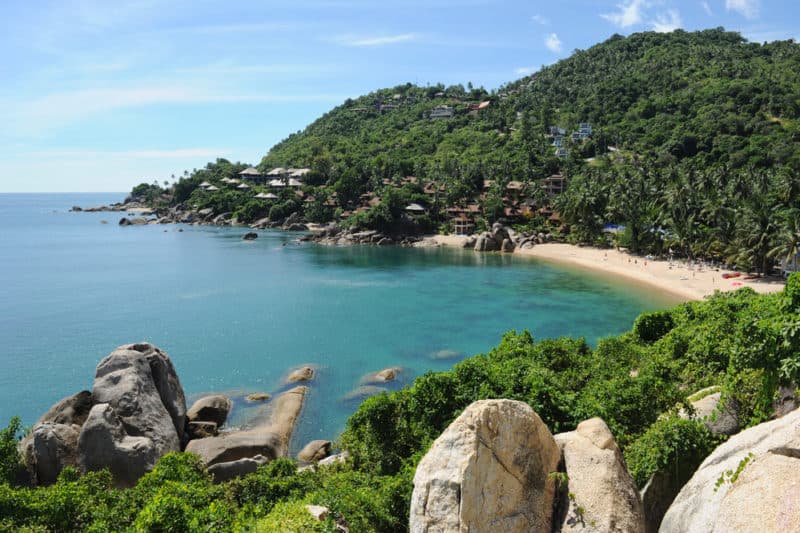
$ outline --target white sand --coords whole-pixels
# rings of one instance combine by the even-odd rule
[[[555,243],[535,245],[532,249],[516,250],[517,255],[529,256],[548,262],[575,266],[597,272],[627,278],[639,284],[645,284],[661,291],[671,293],[685,300],[700,300],[716,291],[729,291],[748,286],[758,293],[780,292],[783,288],[785,283],[773,279],[744,280],[745,272],[739,278],[723,279],[722,274],[734,272],[725,270],[702,269],[697,265],[689,266],[684,262],[676,261],[671,264],[667,261],[649,260],[612,249],[602,249]],[[466,236],[438,235],[433,238],[439,245],[463,247]]]

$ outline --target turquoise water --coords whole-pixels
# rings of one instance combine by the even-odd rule
[[[19,414],[28,425],[57,400],[92,385],[95,364],[119,344],[147,340],[169,352],[189,397],[208,392],[280,392],[282,376],[293,366],[308,363],[320,366],[295,437],[294,448],[312,438],[335,438],[359,402],[344,399],[364,374],[392,365],[405,368],[399,387],[427,370],[445,370],[465,356],[488,351],[508,329],[528,329],[538,338],[566,335],[586,337],[589,342],[628,330],[636,314],[675,303],[662,295],[615,281],[548,266],[531,259],[451,249],[421,249],[364,247],[338,248],[295,243],[298,234],[263,230],[256,242],[241,241],[242,229],[178,226],[118,227],[119,213],[69,213],[70,205],[96,205],[122,200],[123,194],[0,195],[0,274],[4,283],[0,319],[0,424]],[[239,401],[234,410],[234,423],[245,422],[254,413]]]

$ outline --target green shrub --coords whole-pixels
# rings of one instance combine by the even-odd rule
[[[5,429],[0,429],[0,483],[12,483],[15,479],[21,467],[21,459],[17,448],[21,426],[21,420],[17,417],[12,417],[8,425]]]
[[[682,486],[691,476],[703,460],[711,453],[721,440],[710,433],[706,427],[699,421],[682,419],[676,416],[657,421],[625,450],[625,458],[630,472],[639,488],[643,487],[651,476],[657,473],[669,474],[678,487]]]
[[[668,333],[674,326],[674,322],[670,311],[656,311],[648,313],[643,313],[635,320],[633,329],[636,335],[644,342],[653,342],[658,340]]]
[[[292,501],[277,503],[272,511],[264,518],[255,522],[251,529],[256,532],[305,533],[336,533],[336,527],[331,517],[327,517],[323,522],[317,521],[307,510],[304,503],[300,501]]]

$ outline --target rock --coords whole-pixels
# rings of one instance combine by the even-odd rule
[[[645,521],[645,532],[650,533],[657,533],[664,515],[684,484],[688,479],[692,472],[685,474],[681,471],[677,473],[669,471],[667,472],[658,472],[651,477],[640,492],[640,498],[643,506]]]
[[[374,385],[363,385],[351,391],[341,398],[345,401],[349,401],[359,399],[364,399],[384,392],[388,392],[387,389]]]
[[[715,522],[713,532],[718,533],[741,531],[785,532],[792,531],[800,531],[800,450],[795,449],[796,455],[786,455],[779,452],[767,453],[751,461],[742,471],[721,502]]]
[[[189,421],[194,422],[202,421],[207,422],[212,422],[219,426],[223,426],[233,406],[233,402],[227,397],[223,395],[213,395],[201,398],[195,402],[187,412],[186,416]]]
[[[498,223],[494,223],[492,227],[491,236],[492,240],[494,240],[499,246],[504,240],[509,239],[509,233],[505,227]]]
[[[125,217],[122,217],[119,221],[118,225],[121,226],[128,226],[132,225],[132,224],[131,220]]]
[[[139,343],[119,347],[97,365],[92,395],[96,404],[109,404],[129,434],[150,439],[158,457],[170,452],[180,451],[180,441],[185,425],[185,398],[172,364],[167,355],[151,344]]]
[[[721,527],[736,523],[737,518],[730,515],[732,503],[749,498],[748,508],[737,509],[744,517],[756,518],[757,522],[743,529],[732,529],[728,531],[791,531],[792,527],[770,529],[767,524],[784,523],[797,529],[800,524],[798,490],[798,485],[781,493],[761,488],[772,482],[785,489],[784,481],[791,482],[795,477],[785,479],[786,471],[775,472],[764,479],[765,468],[782,467],[788,463],[782,459],[768,456],[781,455],[790,460],[796,473],[800,469],[800,410],[796,410],[778,419],[755,426],[732,436],[709,455],[679,493],[665,515],[659,530],[663,533],[673,533],[695,531],[722,531]],[[744,464],[738,479],[731,484],[727,471],[735,472]],[[749,464],[743,463],[749,454],[754,454]],[[748,475],[747,470],[758,464],[752,475]],[[741,490],[732,491],[744,479]],[[718,479],[725,481],[717,486]],[[793,515],[795,521],[793,525],[790,520]],[[730,493],[732,500],[726,501]]]
[[[74,395],[64,398],[55,404],[44,414],[40,417],[34,425],[34,427],[44,423],[49,423],[81,426],[85,421],[93,405],[91,392],[87,391],[82,391]]]
[[[738,414],[738,410],[734,402],[730,401],[724,406],[720,404],[721,392],[707,393],[710,391],[704,390],[695,394],[701,396],[698,400],[691,402],[695,412],[691,418],[701,421],[711,433],[722,435],[731,435],[737,433],[740,427]],[[683,418],[690,418],[684,411],[679,414]]]
[[[391,238],[387,237],[385,237],[381,239],[376,243],[378,246],[385,246],[394,244],[394,242]]]
[[[218,215],[212,219],[212,224],[217,225],[224,225],[229,221],[231,214],[230,212],[226,212],[219,215]]]
[[[302,218],[300,214],[297,212],[293,212],[289,217],[284,220],[283,224],[285,228],[286,228],[294,224],[302,222]]]
[[[294,223],[292,224],[284,225],[284,229],[287,231],[307,231],[308,229],[306,225],[302,223]]]
[[[210,217],[214,214],[214,212],[213,208],[208,207],[210,208],[205,208],[198,211],[198,215],[203,218],[206,219]]]
[[[470,249],[475,249],[477,239],[475,236],[471,236],[466,239],[465,240],[463,244],[463,248]]]
[[[254,240],[258,238],[258,234],[255,232],[247,232],[247,233],[243,235],[242,240]]]
[[[342,453],[332,455],[323,459],[318,462],[318,466],[323,466],[335,464],[340,463],[345,463],[349,457],[349,453],[346,451],[340,452]]]
[[[313,440],[306,445],[296,456],[298,460],[307,463],[319,461],[327,457],[330,453],[332,443],[330,441],[322,440]]]
[[[70,211],[75,212],[80,212],[84,210],[79,206],[72,206],[70,210]]]
[[[250,227],[256,229],[264,229],[268,226],[269,222],[270,222],[268,217],[267,217],[260,219],[251,224]]]
[[[559,450],[550,432],[535,412],[526,403],[509,400],[482,400],[469,405],[434,443],[418,465],[414,479],[409,528],[411,532],[443,531],[530,532],[546,532],[551,530],[554,483],[548,476],[557,469],[560,458]]]
[[[208,472],[212,475],[213,481],[217,483],[221,483],[229,480],[256,472],[258,467],[269,462],[267,458],[261,455],[257,455],[252,458],[248,457],[232,461],[214,464],[208,468]]]
[[[384,383],[394,381],[402,370],[400,367],[390,367],[366,375],[361,378],[360,383],[364,384],[377,383]]]
[[[198,439],[216,436],[218,435],[218,426],[215,422],[203,421],[192,421],[187,422],[186,433],[189,440]]]
[[[795,384],[789,386],[783,386],[779,387],[777,397],[773,404],[773,416],[776,418],[783,416],[796,409],[800,406],[800,395]]]
[[[288,446],[308,388],[300,385],[284,393],[275,399],[271,418],[267,423],[250,430],[225,433],[217,436],[190,441],[185,451],[198,454],[207,466],[211,465],[261,455],[270,460],[288,455]]]
[[[78,462],[81,469],[90,471],[108,468],[112,475],[117,486],[124,487],[133,486],[140,477],[151,470],[160,456],[158,448],[152,439],[146,436],[131,436],[127,433],[122,421],[110,404],[101,402],[92,408],[78,438]]]
[[[330,511],[327,507],[315,505],[305,505],[305,508],[314,519],[319,522],[325,521],[330,513]]]
[[[245,399],[248,402],[261,402],[269,400],[271,397],[271,395],[267,393],[252,393],[247,395]]]
[[[569,507],[561,525],[561,531],[645,533],[645,525],[643,508],[632,477],[628,472],[621,453],[609,429],[602,419],[594,418],[580,423],[574,431],[557,435],[555,439],[562,451],[568,480]]]
[[[303,366],[293,370],[288,374],[284,381],[285,383],[289,383],[304,382],[309,381],[313,379],[315,374],[315,367],[308,365]]]
[[[80,429],[79,425],[50,422],[43,422],[36,425],[20,446],[24,463],[31,474],[35,485],[53,484],[63,468],[67,466],[78,466],[77,448]]]
[[[501,251],[505,253],[513,253],[515,249],[515,246],[513,242],[508,238],[507,238],[502,241],[501,247]]]

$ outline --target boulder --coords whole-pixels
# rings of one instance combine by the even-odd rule
[[[550,432],[535,412],[526,403],[510,400],[482,400],[469,405],[434,443],[419,464],[414,477],[414,487],[411,502],[409,530],[413,532],[442,531],[492,531],[515,532],[550,531],[551,527],[555,482],[548,477],[550,473],[556,471],[560,458],[560,452]]]
[[[509,239],[509,235],[508,231],[502,224],[498,223],[494,223],[492,227],[491,237],[499,246],[505,239]]]
[[[258,467],[270,461],[262,455],[257,455],[251,458],[248,457],[233,461],[214,464],[208,468],[208,472],[212,475],[213,481],[217,483],[221,483],[235,478],[254,473]]]
[[[796,409],[800,406],[800,391],[798,391],[796,385],[792,384],[792,385],[779,387],[777,395],[773,405],[774,411],[773,416],[776,418],[783,416]]]
[[[390,367],[363,376],[360,381],[362,384],[379,383],[384,383],[396,380],[399,373],[402,372],[402,368],[398,367]]]
[[[254,240],[258,238],[258,234],[255,232],[248,232],[243,235],[242,239],[245,240],[249,241],[250,240]]]
[[[214,422],[218,427],[224,424],[233,406],[231,399],[223,395],[213,395],[198,399],[189,409],[186,414],[187,418],[190,422]]]
[[[775,492],[762,488],[771,483],[785,489],[784,481],[791,482],[795,477],[785,478],[784,465],[793,465],[795,472],[800,471],[800,410],[796,410],[781,418],[755,426],[733,436],[710,454],[682,489],[669,508],[662,521],[659,531],[663,533],[674,533],[692,531],[722,531],[721,527],[734,523],[738,518],[731,516],[733,503],[749,499],[747,510],[740,508],[735,511],[756,521],[751,526],[727,531],[791,531],[793,527],[780,527],[771,530],[766,524],[792,524],[792,515],[794,529],[800,528],[798,485],[783,492]],[[740,472],[739,478],[732,482],[728,472]],[[766,472],[773,467],[781,471]],[[780,455],[789,461],[771,456]],[[741,480],[745,481],[739,489],[738,485]],[[727,500],[729,493],[732,500]]]
[[[81,426],[85,421],[93,404],[91,391],[82,391],[71,396],[64,398],[55,404],[44,414],[40,417],[34,425],[34,427],[47,422],[56,424],[75,425]]]
[[[470,249],[475,249],[477,238],[474,236],[470,236],[465,239],[463,244],[463,248]]]
[[[666,512],[687,479],[688,475],[684,476],[669,471],[667,472],[658,472],[651,477],[640,491],[640,498],[642,502],[645,520],[645,533],[657,533]]]
[[[218,435],[218,426],[215,422],[201,421],[191,421],[187,423],[186,434],[189,440],[211,437]]]
[[[126,217],[122,217],[119,221],[118,225],[121,226],[128,226],[132,225],[132,224],[131,220]]]
[[[246,396],[245,399],[248,402],[263,402],[269,400],[271,397],[271,395],[267,393],[251,393]]]
[[[306,445],[296,456],[298,460],[307,463],[319,461],[329,456],[332,444],[330,441],[322,440],[313,440]]]
[[[334,464],[345,463],[349,457],[349,453],[346,451],[340,452],[342,453],[332,455],[320,460],[317,464],[320,466],[325,466]]]
[[[515,249],[515,245],[513,241],[508,238],[504,239],[503,240],[501,246],[501,251],[505,253],[513,253]]]
[[[117,486],[124,487],[133,486],[140,477],[151,470],[161,455],[154,441],[146,436],[130,436],[126,430],[121,419],[109,403],[101,403],[94,406],[80,432],[78,440],[78,465],[85,471],[90,471],[108,468],[112,475]]]
[[[239,459],[261,455],[270,460],[280,457],[287,457],[289,443],[308,388],[300,385],[282,394],[274,400],[271,416],[267,422],[249,430],[226,433],[217,436],[189,441],[185,451],[198,454],[207,466],[219,463],[234,461]]]
[[[562,451],[568,480],[569,506],[561,524],[561,531],[645,533],[645,526],[643,508],[633,480],[626,467],[624,460],[612,434],[603,420],[598,417],[580,423],[574,431],[557,435],[555,439]]]
[[[151,344],[140,343],[121,346],[100,362],[97,367],[92,394],[96,404],[108,404],[124,426],[127,434],[149,438],[158,457],[170,452],[180,451],[180,441],[185,425],[185,398],[172,364],[167,355]]]
[[[34,485],[42,485],[54,483],[62,469],[66,466],[78,466],[77,448],[80,429],[79,425],[50,422],[45,422],[37,424],[20,446],[24,462],[33,479]]]
[[[304,382],[309,381],[313,379],[315,374],[315,367],[308,365],[306,365],[295,369],[290,372],[285,379],[285,383],[289,383]]]
[[[309,229],[308,228],[305,224],[301,223],[292,223],[294,224],[289,224],[284,226],[285,231],[306,231]]]
[[[703,423],[710,432],[720,435],[731,435],[737,433],[740,429],[738,410],[735,402],[731,401],[721,404],[721,392],[715,392],[719,387],[712,387],[699,391],[690,397],[690,401],[693,396],[699,398],[691,402],[695,414],[689,415],[685,410],[678,413],[682,418],[695,419]]]

